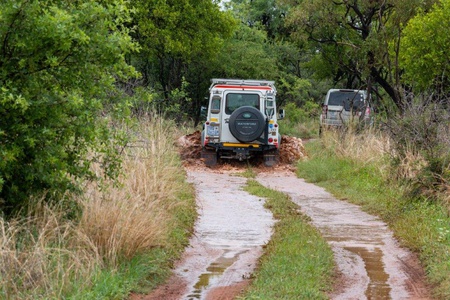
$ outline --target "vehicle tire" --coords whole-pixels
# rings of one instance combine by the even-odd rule
[[[253,107],[249,106],[244,106],[237,109],[231,114],[229,122],[229,129],[232,134],[238,141],[243,142],[250,142],[255,140],[260,137],[264,130],[266,124],[264,115],[257,109]]]

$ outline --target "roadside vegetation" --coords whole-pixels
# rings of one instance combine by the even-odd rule
[[[283,135],[298,137],[305,139],[313,138],[318,136],[318,130],[317,121],[319,117],[320,111],[320,105],[312,101],[308,101],[305,105],[300,108],[293,103],[287,104],[285,107],[286,114],[285,118],[279,121],[282,126],[280,128],[280,133]]]
[[[274,227],[274,232],[269,242],[265,247],[265,252],[260,260],[259,267],[253,275],[252,284],[240,299],[328,299],[327,292],[331,292],[333,285],[333,274],[334,266],[333,253],[329,245],[320,235],[317,229],[312,226],[308,218],[299,212],[299,207],[291,201],[289,197],[283,193],[266,188],[250,178],[245,190],[254,195],[266,198],[265,207],[271,210],[277,222]]]
[[[450,84],[448,59],[442,49],[450,49],[449,20],[450,0],[361,1],[215,0],[140,1],[118,0],[94,1],[68,1],[17,0],[0,2],[0,238],[0,296],[9,299],[58,299],[121,298],[130,291],[157,285],[186,243],[195,215],[191,187],[185,183],[179,159],[173,145],[176,133],[186,123],[195,128],[202,122],[201,108],[209,104],[205,98],[211,78],[267,79],[276,81],[278,107],[286,109],[287,118],[280,122],[281,133],[304,138],[317,137],[317,121],[323,96],[329,88],[367,89],[380,120],[380,131],[367,134],[326,136],[308,146],[311,159],[299,164],[299,175],[333,188],[336,195],[357,201],[389,222],[403,243],[419,253],[438,296],[450,298],[449,218],[449,106]]]
[[[449,130],[431,133],[433,122],[422,113],[421,116],[416,115],[408,123],[406,117],[389,123],[392,131],[372,129],[358,133],[350,131],[326,131],[320,139],[306,144],[309,159],[298,163],[298,176],[325,188],[337,197],[358,204],[365,210],[380,217],[387,222],[402,245],[407,247],[417,253],[425,268],[428,280],[435,297],[439,299],[450,298],[450,236],[449,174],[450,169],[448,147]],[[411,137],[407,137],[408,132],[418,136],[427,132],[423,137],[427,136],[430,142],[421,144]],[[436,152],[430,156],[429,149],[442,149],[439,156]],[[448,126],[448,123],[435,123],[435,127]],[[439,116],[446,116],[446,111],[439,111]],[[417,123],[412,128],[412,121]],[[394,130],[395,134],[388,134]]]
[[[179,134],[172,123],[153,115],[123,129],[130,135],[130,141],[123,150],[123,170],[118,182],[106,180],[97,184],[87,184],[82,195],[68,194],[60,203],[52,205],[38,199],[27,207],[27,216],[6,221],[2,220],[0,224],[0,299],[124,299],[131,291],[145,292],[154,287],[169,275],[172,264],[187,244],[196,214],[192,187],[185,182],[180,161],[172,140]],[[101,172],[101,168],[95,168],[94,172]]]

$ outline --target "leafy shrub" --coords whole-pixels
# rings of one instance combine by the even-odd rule
[[[450,114],[446,104],[447,100],[437,101],[431,97],[425,98],[421,98],[415,97],[411,103],[406,106],[403,114],[391,119],[386,125],[394,143],[393,160],[397,166],[403,162],[409,160],[411,156],[416,158],[415,163],[410,163],[417,169],[407,178],[403,177],[411,184],[413,194],[434,198],[442,191],[445,191],[450,185]]]
[[[285,106],[286,115],[285,119],[280,122],[282,122],[280,128],[281,134],[295,136],[303,138],[310,138],[318,134],[318,125],[319,105],[312,101],[308,101],[300,108],[294,103],[290,103]]]
[[[129,21],[129,13],[120,1],[110,1],[103,6],[100,2],[60,1],[3,1],[0,5],[0,35],[3,45],[0,50],[0,155],[0,210],[7,214],[19,209],[30,196],[47,190],[49,195],[76,187],[76,180],[95,177],[89,167],[93,161],[101,161],[107,175],[117,175],[119,161],[116,145],[109,143],[112,133],[109,129],[109,120],[103,117],[106,105],[113,103],[112,98],[116,93],[115,78],[124,78],[135,73],[125,62],[124,55],[135,47],[122,23]],[[126,112],[126,105],[119,101],[112,105],[113,112]]]

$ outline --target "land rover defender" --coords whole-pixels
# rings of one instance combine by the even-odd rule
[[[212,84],[209,89],[210,95],[206,118],[201,136],[202,151],[201,155],[207,166],[217,165],[217,158],[245,160],[261,154],[267,167],[275,165],[278,159],[278,152],[281,141],[278,120],[284,116],[284,110],[279,111],[281,116],[277,116],[276,97],[276,89],[273,81],[258,80],[223,79],[211,79]]]

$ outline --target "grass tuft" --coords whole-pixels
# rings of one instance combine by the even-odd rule
[[[321,237],[319,231],[309,223],[309,218],[300,213],[297,205],[292,202],[288,196],[280,192],[268,189],[253,180],[249,180],[245,189],[251,194],[266,198],[265,207],[270,209],[277,220],[271,240],[266,246],[264,255],[260,260],[260,265],[254,276],[253,282],[241,299],[328,299],[327,293],[332,287],[332,275],[334,267],[333,254],[327,242]]]

